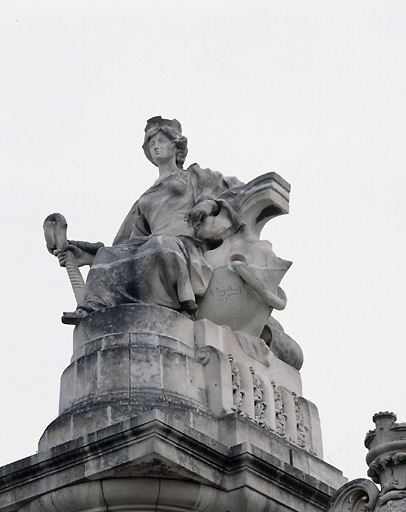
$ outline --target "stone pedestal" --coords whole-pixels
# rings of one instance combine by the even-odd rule
[[[247,511],[310,512],[324,510],[335,490],[345,482],[341,472],[322,461],[321,431],[316,407],[302,396],[300,373],[276,357],[260,338],[221,327],[207,320],[193,321],[172,310],[149,305],[127,305],[96,312],[82,320],[74,332],[74,345],[71,363],[62,375],[59,416],[45,431],[40,441],[38,454],[0,469],[0,512],[204,511],[239,512]]]
[[[302,397],[301,378],[299,372],[276,357],[260,338],[218,326],[207,320],[193,321],[170,309],[147,305],[125,305],[96,312],[86,318],[75,328],[73,354],[70,366],[63,373],[61,381],[59,416],[46,430],[39,443],[39,449],[43,450],[132,417],[140,412],[154,408],[165,410],[170,406],[180,420],[187,421],[190,413],[196,411],[218,417],[235,412],[268,430],[322,458],[321,430],[316,406]]]

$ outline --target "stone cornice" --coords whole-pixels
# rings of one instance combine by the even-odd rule
[[[304,498],[310,503],[326,505],[334,491],[332,487],[299,469],[292,464],[247,442],[228,447],[209,436],[177,421],[161,411],[154,410],[134,418],[14,463],[0,469],[0,482],[1,512],[15,512],[25,503],[43,494],[53,492],[63,487],[88,481],[122,476],[129,477],[149,477],[145,472],[145,461],[161,478],[180,478],[216,487],[229,493],[243,485],[254,492],[266,495],[272,482],[273,493],[284,495],[288,493],[299,500]],[[298,448],[290,448],[292,461],[305,457],[312,464],[318,464],[335,475],[338,471]],[[270,440],[280,453],[291,445],[274,434],[268,433]],[[226,421],[234,421],[237,430],[245,427],[246,420],[237,414],[227,416]],[[204,418],[209,423],[211,418]]]

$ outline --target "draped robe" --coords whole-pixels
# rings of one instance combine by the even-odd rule
[[[186,169],[161,177],[139,199],[133,206],[121,226],[112,247],[104,247],[98,250],[87,278],[84,301],[79,306],[91,311],[128,303],[146,303],[181,310],[183,301],[195,301],[196,296],[204,295],[213,272],[211,266],[204,260],[204,253],[209,247],[208,242],[196,236],[194,228],[189,226],[185,218],[192,208],[208,198],[216,201],[223,192],[243,185],[237,178],[227,178],[209,169],[201,169],[196,163]],[[232,210],[223,199],[216,202],[219,209],[228,210],[229,216],[233,216]]]

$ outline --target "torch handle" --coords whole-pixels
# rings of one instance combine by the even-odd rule
[[[53,254],[55,250],[62,250],[67,242],[67,223],[65,217],[59,213],[54,213],[47,217],[44,222],[44,233],[48,250]],[[73,290],[77,303],[80,304],[84,298],[85,282],[72,252],[68,250],[66,253],[66,268]]]
[[[83,303],[85,288],[85,283],[82,275],[73,255],[70,251],[66,251],[66,268],[69,278],[77,303],[78,304]]]

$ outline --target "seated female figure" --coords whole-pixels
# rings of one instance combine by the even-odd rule
[[[180,123],[176,120],[167,120],[157,116],[147,122],[143,147],[146,156],[159,169],[159,179],[136,202],[125,219],[111,247],[104,247],[92,252],[91,245],[81,242],[70,242],[66,248],[58,254],[61,265],[66,263],[66,250],[72,251],[79,266],[87,264],[91,265],[86,284],[84,300],[79,304],[76,311],[64,313],[62,321],[69,324],[75,324],[91,312],[104,308],[129,303],[146,303],[167,307],[193,316],[197,308],[196,297],[204,295],[212,274],[211,266],[205,261],[204,254],[210,247],[209,242],[196,236],[196,229],[206,216],[216,215],[222,210],[229,216],[231,226],[227,230],[227,235],[238,230],[240,226],[237,216],[228,202],[217,198],[225,191],[242,185],[236,178],[225,178],[219,173],[204,169],[194,164],[184,171],[183,166],[187,152],[187,139],[182,135]]]

